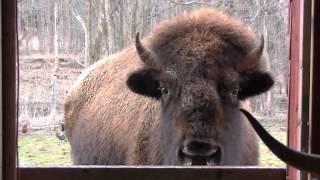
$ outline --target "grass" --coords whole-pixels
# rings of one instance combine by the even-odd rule
[[[262,166],[282,167],[285,167],[285,163],[284,163],[275,156],[263,143],[259,138],[260,156],[260,160],[259,164]],[[269,131],[273,136],[274,137],[278,140],[284,144],[286,144],[286,132],[284,131]]]
[[[68,165],[72,164],[70,153],[70,147],[69,143],[65,141],[61,142],[53,135],[33,134],[35,135],[20,135],[18,143],[19,155],[19,161],[21,165],[36,166],[47,166]]]
[[[19,135],[19,160],[21,165],[36,166],[48,166],[71,165],[72,163],[70,153],[70,144],[66,141],[60,142],[54,135],[42,134],[31,134],[27,135]],[[260,165],[262,166],[285,167],[285,164],[272,154],[268,148],[260,141]],[[286,141],[286,131],[268,130],[272,135],[283,143],[287,142]]]

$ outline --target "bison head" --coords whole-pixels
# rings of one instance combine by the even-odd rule
[[[152,97],[161,102],[159,135],[161,140],[159,148],[161,154],[165,154],[164,164],[180,165],[219,165],[230,164],[230,157],[239,158],[239,152],[232,152],[238,142],[229,143],[228,136],[241,136],[237,129],[242,127],[240,120],[239,104],[241,100],[267,91],[273,85],[273,80],[269,73],[260,68],[264,43],[263,38],[255,38],[254,45],[242,47],[215,33],[202,32],[202,30],[195,26],[176,37],[171,34],[159,33],[163,36],[149,43],[149,47],[144,46],[140,40],[138,32],[136,38],[136,50],[145,67],[129,74],[127,84],[130,90],[141,95]]]

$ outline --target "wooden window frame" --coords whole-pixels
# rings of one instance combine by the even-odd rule
[[[310,79],[311,84],[310,89],[311,89],[310,94],[310,131],[310,141],[309,148],[310,146],[309,152],[316,154],[320,154],[320,143],[319,139],[320,135],[320,117],[319,113],[320,107],[320,97],[318,93],[320,92],[320,50],[319,52],[320,46],[320,0],[313,0],[312,9],[313,14],[311,18],[313,21],[311,31],[311,68],[310,74],[311,78]]]
[[[289,102],[288,115],[287,142],[288,146],[297,151],[300,147],[299,139],[298,138],[300,134],[299,117],[299,93],[301,73],[300,64],[301,66],[301,44],[302,40],[301,26],[302,22],[301,21],[301,13],[302,15],[301,9],[303,0],[289,0],[289,32],[290,36],[289,61],[290,59],[289,68]],[[299,175],[299,171],[292,167],[287,166],[287,174],[289,180],[294,180],[298,179]]]
[[[320,101],[320,96],[316,94],[320,91],[320,51],[316,50],[320,48],[320,38],[319,34],[320,30],[320,4],[318,0],[290,0],[290,34],[291,38],[290,47],[290,76],[289,99],[288,136],[288,143],[289,147],[306,152],[310,152],[316,154],[320,154],[320,142],[316,139],[320,137],[320,121],[319,117]],[[300,172],[294,168],[288,166],[287,170],[288,178],[293,180],[297,179],[306,180],[310,178],[307,172]]]
[[[2,117],[3,124],[2,135],[3,148],[2,161],[3,179],[7,180],[8,179],[16,180],[17,174],[17,160],[16,151],[17,147],[16,124],[17,126],[16,117],[16,71],[17,49],[16,12],[16,0],[3,0],[1,3],[1,12],[2,22],[1,26],[2,32],[1,36],[2,44],[1,46],[2,50],[2,55],[1,59],[2,67],[2,94],[1,94],[3,102],[2,103]]]
[[[222,180],[227,179],[257,179],[261,180],[274,179],[286,179],[286,172],[284,168],[243,167],[187,167],[165,166],[160,167],[156,166],[86,166],[64,167],[17,167],[17,136],[16,132],[17,128],[16,115],[17,104],[16,103],[16,85],[17,35],[16,19],[17,11],[17,5],[16,0],[3,0],[1,6],[2,20],[1,24],[2,30],[1,34],[2,40],[2,55],[1,59],[2,63],[2,79],[3,89],[2,93],[3,103],[2,110],[3,130],[3,152],[2,156],[3,164],[3,179],[10,179],[15,180],[20,179],[24,180],[57,179],[107,179],[166,179],[213,179],[217,178]],[[290,12],[291,22],[299,22],[294,24],[290,23],[291,30],[290,67],[290,100],[288,124],[289,128],[288,135],[288,146],[298,149],[300,144],[298,141],[298,130],[299,114],[297,110],[299,107],[299,81],[296,80],[301,78],[300,70],[301,60],[301,53],[300,49],[302,40],[300,24],[301,20],[301,5],[306,1],[302,0],[290,0]],[[320,134],[319,115],[316,110],[319,109],[320,100],[315,95],[311,94],[313,100],[310,104],[310,121],[312,125],[310,130],[311,134],[311,141],[310,146],[311,152],[320,153],[320,147],[319,142],[315,140]],[[310,81],[312,92],[319,92],[319,73],[320,69],[319,65],[320,51],[314,51],[311,60],[312,64],[311,68]],[[315,49],[320,47],[319,33],[313,33],[314,40],[311,46]],[[293,180],[297,179],[297,171],[292,168],[288,168],[288,179]],[[315,15],[314,28],[315,32],[319,32],[319,10]],[[315,7],[319,9],[319,1],[314,0]]]

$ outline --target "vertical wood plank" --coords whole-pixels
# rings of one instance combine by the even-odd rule
[[[311,135],[310,152],[316,154],[320,154],[320,143],[319,139],[320,135],[320,117],[319,113],[320,107],[320,98],[319,94],[320,90],[320,50],[319,52],[320,46],[320,34],[319,36],[320,28],[320,5],[319,0],[313,0],[313,12],[312,10],[313,15],[312,20],[313,20],[312,33],[311,62],[311,96],[310,94],[311,102],[311,130]],[[316,177],[312,177],[312,175],[311,175],[310,179],[316,179]]]
[[[309,123],[310,116],[309,118],[310,110],[309,106],[310,104],[310,75],[311,68],[310,70],[311,60],[311,19],[312,5],[311,1],[304,1],[303,14],[303,32],[302,39],[303,43],[302,48],[302,64],[303,68],[302,75],[302,90],[301,95],[302,93],[301,106],[301,140],[301,151],[306,152],[310,151],[309,150]]]
[[[300,74],[301,52],[301,16],[302,18],[301,9],[303,0],[292,0],[290,3],[290,26],[291,24],[290,30],[290,66],[289,89],[289,101],[288,124],[288,145],[292,148],[298,150],[299,148],[299,137],[300,132],[299,121],[299,99],[300,89],[299,91],[300,85]],[[295,168],[288,166],[288,180],[298,180],[298,172]]]
[[[3,100],[3,104],[2,108],[3,112],[3,179],[8,180],[16,180],[16,115],[16,70],[16,51],[17,47],[16,30],[16,0],[1,1],[2,5],[1,9],[2,23],[2,75],[3,89],[2,94]]]
[[[304,1],[303,6],[303,18],[302,51],[302,64],[303,68],[302,73],[302,89],[301,96],[302,94],[301,101],[301,141],[300,139],[301,147],[301,151],[307,153],[309,152],[310,138],[310,110],[311,112],[310,105],[311,100],[310,95],[310,83],[311,73],[310,75],[311,67],[311,26],[312,22],[311,18],[312,12],[312,1]],[[308,180],[308,173],[301,170],[300,180]]]
[[[313,48],[312,54],[313,52],[312,65],[312,92],[311,96],[312,98],[312,102],[311,125],[312,123],[311,132],[311,152],[316,154],[320,154],[320,117],[319,113],[320,109],[320,98],[319,94],[320,90],[320,33],[319,35],[320,29],[320,4],[319,0],[313,0],[314,4],[313,29]]]
[[[2,94],[2,75],[0,72],[0,178],[2,178],[3,174],[2,172],[3,168],[3,150],[2,152],[3,146],[3,140],[2,142],[3,136],[3,128],[2,123],[3,119],[2,106],[2,99],[3,101]],[[2,55],[2,42],[0,45],[0,68],[2,71],[2,60],[3,62]],[[0,18],[0,39],[2,39],[2,18]],[[2,13],[1,2],[0,4],[0,14]]]

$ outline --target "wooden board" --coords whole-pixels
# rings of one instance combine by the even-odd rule
[[[160,166],[137,166],[133,167],[123,166],[84,166],[78,167],[70,167],[66,168],[62,167],[43,167],[39,168],[31,167],[24,167],[19,169],[19,174],[20,180],[72,180],[127,180],[199,180],[251,180],[286,180],[286,171],[282,168],[272,168],[250,167],[225,167],[221,168],[205,167],[180,167],[174,166],[170,167]]]
[[[16,21],[16,0],[11,0],[9,1],[1,1],[2,31],[2,55],[1,59],[2,63],[2,71],[1,69],[2,77],[2,112],[3,129],[2,133],[3,137],[3,179],[16,179],[16,144],[17,140],[16,131],[16,68],[17,46]]]
[[[292,149],[299,150],[300,146],[300,135],[299,114],[299,108],[301,108],[299,103],[300,89],[300,82],[301,74],[300,76],[301,56],[301,43],[302,45],[301,38],[301,19],[302,17],[301,6],[304,0],[291,0],[290,3],[290,15],[289,13],[290,19],[290,54],[290,65],[289,88],[289,101],[288,124],[288,144]],[[298,171],[294,168],[288,165],[288,180],[297,180],[298,176]]]
[[[312,75],[312,98],[311,125],[311,152],[316,154],[320,154],[320,139],[319,141],[320,133],[320,117],[319,113],[320,109],[320,98],[319,94],[320,90],[320,33],[319,35],[320,29],[320,1],[318,0],[314,0],[314,14],[313,21],[314,19],[313,26],[313,50]]]

